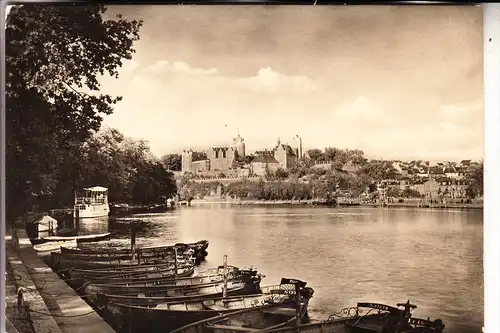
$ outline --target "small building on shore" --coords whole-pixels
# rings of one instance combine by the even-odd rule
[[[250,169],[253,175],[260,176],[266,176],[267,172],[274,173],[279,167],[280,169],[280,164],[273,155],[264,153],[254,158],[250,164]]]

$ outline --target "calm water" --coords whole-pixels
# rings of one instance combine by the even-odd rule
[[[150,245],[163,243],[188,242],[204,239],[210,240],[207,261],[202,265],[211,267],[222,264],[223,255],[227,253],[229,264],[244,267],[253,266],[266,276],[261,285],[279,283],[281,277],[297,278],[307,282],[316,291],[310,305],[310,313],[313,318],[324,318],[346,306],[354,306],[359,301],[371,301],[394,305],[409,299],[419,307],[413,312],[416,317],[441,318],[447,326],[446,332],[480,332],[483,322],[483,211],[456,211],[368,208],[325,208],[274,206],[239,206],[201,204],[193,207],[180,208],[167,213],[137,215],[106,221],[82,221],[79,226],[81,233],[103,232],[109,229],[120,242],[127,242],[129,223],[135,221],[139,227],[137,243]]]

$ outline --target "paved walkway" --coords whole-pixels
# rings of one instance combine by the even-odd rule
[[[113,333],[114,331],[85,301],[48,266],[44,263],[41,257],[34,251],[24,230],[19,230],[17,234],[18,243],[15,236],[14,241],[7,242],[7,260],[11,268],[16,286],[24,289],[24,301],[29,309],[29,315],[35,332],[19,332],[23,333],[85,333],[89,332],[96,333]],[[20,244],[15,250],[14,246],[15,242]]]
[[[6,312],[6,333],[35,333],[31,324],[29,318],[27,314],[18,310],[17,305],[17,289],[14,280],[14,275],[10,266],[7,263],[6,272],[5,290]]]

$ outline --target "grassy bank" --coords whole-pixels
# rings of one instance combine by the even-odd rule
[[[460,203],[436,204],[429,205],[427,204],[421,204],[415,200],[401,203],[397,202],[388,203],[384,206],[379,203],[355,203],[351,204],[345,203],[340,203],[338,207],[404,207],[442,209],[483,209],[483,203],[462,204]],[[192,205],[201,204],[221,204],[244,205],[313,205],[314,200],[249,200],[229,199],[219,198],[216,200],[211,198],[209,199],[196,199],[192,201]]]

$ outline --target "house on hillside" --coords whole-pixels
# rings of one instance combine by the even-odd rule
[[[262,154],[255,157],[250,164],[250,169],[253,175],[260,176],[265,176],[268,169],[270,173],[274,173],[280,166],[280,164],[273,155],[269,154]]]

